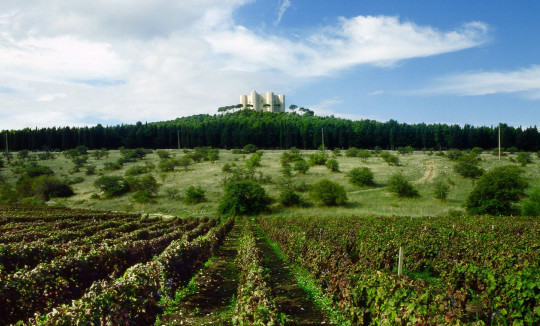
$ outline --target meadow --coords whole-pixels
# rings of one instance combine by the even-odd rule
[[[312,166],[306,174],[299,174],[293,171],[291,181],[292,186],[300,190],[325,178],[329,179],[344,186],[348,197],[347,205],[336,207],[326,207],[313,204],[308,191],[300,193],[307,205],[297,207],[283,207],[275,202],[269,215],[318,216],[440,216],[451,214],[459,215],[465,212],[462,205],[473,187],[471,180],[462,177],[453,170],[454,163],[447,156],[418,151],[409,154],[399,155],[395,152],[390,152],[399,157],[400,166],[392,166],[385,163],[381,157],[374,155],[365,161],[357,157],[347,157],[342,150],[340,156],[333,156],[332,151],[327,151],[329,158],[334,157],[339,163],[339,172],[332,172],[325,166]],[[244,167],[251,154],[234,154],[229,150],[219,150],[219,158],[216,162],[204,161],[192,164],[186,169],[177,166],[173,172],[161,172],[157,167],[149,171],[161,186],[154,203],[137,203],[130,194],[110,199],[99,199],[95,198],[99,191],[93,184],[101,175],[114,176],[124,176],[129,168],[148,164],[157,166],[160,159],[155,151],[147,155],[141,160],[125,163],[119,170],[107,171],[103,169],[105,165],[116,161],[121,157],[120,152],[112,150],[108,156],[98,160],[90,156],[87,165],[95,165],[97,174],[87,176],[83,167],[79,172],[73,172],[73,163],[59,153],[53,160],[38,161],[38,164],[50,167],[60,179],[78,180],[79,182],[72,185],[75,195],[66,199],[55,198],[50,203],[76,208],[169,215],[182,217],[191,216],[211,216],[216,214],[219,200],[223,193],[223,179],[229,174],[221,170],[226,164]],[[280,160],[283,150],[264,150],[260,167],[256,168],[256,176],[262,175],[267,179],[263,186],[271,197],[277,198],[284,186],[284,182]],[[387,181],[394,173],[400,173],[418,189],[420,196],[416,198],[399,198],[387,190]],[[368,167],[374,173],[374,186],[357,187],[350,183],[346,173],[355,167]],[[516,154],[508,154],[500,159],[490,153],[482,153],[480,157],[480,167],[488,171],[498,166],[512,164]],[[530,189],[540,186],[540,159],[533,155],[533,162],[522,168]],[[186,189],[190,186],[199,186],[205,190],[206,201],[198,204],[187,204],[182,200]],[[446,200],[434,199],[433,190],[435,180],[442,180],[449,185],[449,193]],[[8,181],[15,182],[17,175],[13,174],[9,168],[3,168]],[[177,159],[186,155],[184,150],[166,150]],[[179,194],[173,199],[166,195],[166,190],[177,189]],[[302,150],[301,154],[307,160],[309,155],[317,151]]]

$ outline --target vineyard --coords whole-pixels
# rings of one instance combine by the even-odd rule
[[[435,218],[379,217],[266,217],[217,220],[213,218],[159,218],[131,214],[69,209],[56,207],[30,207],[18,205],[1,205],[0,213],[0,325],[177,325],[313,325],[322,323],[352,325],[429,325],[452,324],[487,325],[499,324],[534,325],[540,323],[540,223],[537,218],[511,217],[439,217]],[[404,253],[402,274],[398,275],[398,254],[400,247]],[[309,281],[316,290],[307,290],[302,284]],[[323,297],[330,307],[317,302],[316,296]],[[309,276],[302,282],[300,274]]]
[[[485,324],[539,325],[540,321],[540,224],[537,218],[489,217],[447,218],[405,218],[397,217],[341,218],[294,217],[290,218],[259,218],[259,223],[268,235],[277,242],[289,260],[305,268],[338,306],[352,324],[394,325]],[[403,275],[397,276],[399,247],[405,251]]]

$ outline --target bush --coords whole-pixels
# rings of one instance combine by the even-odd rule
[[[512,165],[496,167],[492,170],[484,174],[478,181],[466,200],[465,205],[469,214],[480,214],[507,215],[517,213],[513,203],[518,202],[528,185],[526,180],[522,176],[522,170],[517,167]]]
[[[254,153],[260,149],[255,145],[253,144],[246,144],[243,149],[243,153],[247,154],[252,153]]]
[[[414,150],[414,148],[410,146],[405,146],[407,147],[398,147],[397,151],[399,152],[397,153],[404,155],[408,154],[412,154]]]
[[[168,159],[162,159],[158,164],[158,169],[162,172],[173,172],[176,166],[178,166],[179,162],[176,160],[172,158]]]
[[[94,175],[96,172],[96,168],[98,168],[94,165],[89,165],[87,166],[86,167],[85,174],[88,175]]]
[[[367,162],[368,159],[372,156],[370,152],[367,150],[359,150],[356,156],[360,158],[363,162]]]
[[[194,158],[190,155],[185,155],[177,161],[175,161],[179,166],[183,167],[185,171],[188,171],[189,166],[194,162],[193,159]]]
[[[380,156],[388,165],[393,166],[399,166],[400,164],[399,158],[398,157],[387,152],[384,152],[380,154]]]
[[[170,153],[169,151],[161,150],[157,150],[156,153],[160,159],[167,159],[171,157]]]
[[[166,197],[173,200],[177,198],[180,193],[180,191],[176,188],[171,187],[164,189],[164,190]]]
[[[315,165],[325,165],[326,162],[328,158],[326,154],[323,152],[316,152],[318,153],[311,154],[309,157],[309,161],[310,165],[314,166]]]
[[[207,201],[205,195],[206,191],[202,188],[198,186],[198,187],[191,186],[186,189],[185,193],[184,202],[188,204],[196,204]]]
[[[143,166],[135,165],[137,166],[133,166],[127,169],[125,173],[126,176],[133,176],[148,173],[149,171],[148,167],[147,166]]]
[[[49,198],[68,197],[74,195],[72,188],[67,184],[61,181],[57,178],[53,176],[49,175],[43,175],[34,179],[32,188],[33,188],[34,195],[42,200],[47,201],[51,199]]]
[[[0,168],[3,168],[4,166],[4,162],[2,158],[0,156]]]
[[[326,206],[330,206],[343,205],[348,200],[344,187],[337,183],[331,181],[327,179],[324,179],[320,181],[313,185],[311,192],[312,195],[315,200]]]
[[[459,149],[452,149],[448,151],[447,154],[448,159],[453,161],[458,159],[464,155]]]
[[[506,151],[512,154],[513,154],[519,151],[518,148],[514,147],[516,146],[512,146],[508,148],[507,147]]]
[[[335,159],[328,159],[325,165],[331,172],[340,172],[339,168],[339,164],[337,160]]]
[[[360,168],[354,168],[347,173],[347,175],[349,178],[349,182],[354,185],[359,186],[369,186],[374,184],[373,180],[374,176],[374,175],[370,168],[364,167]]]
[[[540,187],[535,187],[530,194],[528,199],[523,202],[522,207],[522,215],[525,216],[540,216]]]
[[[459,160],[454,166],[454,170],[455,172],[460,174],[462,177],[471,179],[474,187],[475,180],[484,174],[484,170],[477,165],[477,163],[469,161],[470,160]]]
[[[532,163],[532,160],[531,153],[527,152],[519,152],[515,160],[518,163],[522,166],[526,166],[527,164]]]
[[[251,169],[262,166],[261,165],[261,157],[259,154],[255,153],[256,154],[252,154],[250,158],[246,161],[245,166],[246,164],[246,168]]]
[[[129,185],[125,182],[124,178],[117,176],[102,176],[96,180],[95,179],[94,186],[101,190],[106,198],[110,198],[120,196],[128,192],[129,190]]]
[[[23,168],[23,173],[29,177],[32,178],[37,177],[43,175],[53,175],[54,173],[51,168],[44,166],[39,165],[35,163],[30,163]]]
[[[339,148],[334,148],[332,151],[334,157],[338,157],[342,156],[341,151]]]
[[[134,193],[132,197],[135,202],[143,204],[149,204],[154,203],[157,201],[153,198],[156,197],[150,192],[146,190],[141,190]]]
[[[300,196],[295,192],[291,189],[284,189],[280,194],[278,200],[280,204],[286,207],[297,206],[302,204],[302,201]]]
[[[439,180],[435,182],[434,186],[433,193],[436,199],[445,200],[446,200],[447,197],[449,192],[449,187],[447,183],[442,180]]]
[[[345,156],[350,157],[356,157],[358,153],[359,150],[355,147],[352,147],[348,148],[345,152]]]
[[[390,177],[388,183],[389,191],[395,193],[399,197],[403,197],[407,198],[418,197],[419,195],[418,191],[414,187],[411,183],[406,180],[401,173],[396,173]]]
[[[244,180],[227,184],[225,187],[225,193],[220,202],[218,210],[219,214],[232,215],[249,215],[256,214],[268,210],[270,205],[273,201],[266,193],[263,187],[257,183],[249,180]]]
[[[145,191],[152,197],[157,195],[160,186],[154,176],[150,175],[145,175],[141,177],[130,177],[125,179],[125,181],[129,187],[129,191],[137,192],[141,191]]]
[[[294,170],[301,174],[306,174],[310,168],[308,163],[302,158],[299,160],[298,160],[294,163],[293,170]]]
[[[103,170],[110,171],[119,170],[122,168],[123,164],[121,161],[116,161],[114,162],[106,162],[105,161]]]

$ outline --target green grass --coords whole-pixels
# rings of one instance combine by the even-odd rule
[[[293,173],[292,184],[313,184],[324,178],[340,183],[345,187],[348,198],[347,205],[340,207],[322,207],[309,204],[305,207],[284,208],[275,203],[270,214],[277,215],[357,216],[373,215],[428,216],[446,215],[453,211],[464,211],[462,206],[468,194],[472,189],[472,182],[457,175],[453,170],[454,163],[443,156],[429,156],[418,151],[410,155],[399,155],[401,166],[389,166],[379,157],[373,156],[364,163],[360,158],[338,157],[341,173],[332,173],[324,166],[312,166],[306,175]],[[162,186],[155,204],[141,204],[134,201],[131,194],[107,200],[90,198],[98,190],[92,185],[100,175],[117,175],[124,176],[126,169],[136,165],[144,165],[146,161],[157,165],[159,159],[156,153],[147,155],[142,161],[125,164],[121,170],[113,171],[103,171],[103,163],[116,161],[120,156],[119,151],[111,151],[108,158],[97,160],[91,157],[87,163],[97,165],[96,175],[85,176],[84,169],[77,173],[72,173],[73,164],[59,153],[54,160],[37,162],[51,167],[59,177],[73,179],[80,176],[85,180],[73,186],[76,195],[66,199],[55,199],[54,203],[80,208],[182,216],[207,216],[216,214],[218,203],[224,191],[221,181],[226,174],[221,170],[224,163],[234,163],[238,166],[244,166],[245,162],[242,155],[236,155],[226,150],[220,150],[220,160],[214,163],[206,162],[191,165],[188,171],[178,167],[175,172],[161,173],[156,169],[150,172]],[[264,187],[273,198],[277,198],[282,188],[277,181],[282,177],[280,159],[283,150],[265,150],[261,161],[262,167],[256,169],[274,180],[274,184],[265,184]],[[391,175],[400,171],[419,191],[421,197],[409,199],[398,198],[387,191],[386,182]],[[353,168],[366,166],[374,172],[375,187],[360,187],[350,184],[345,174]],[[182,201],[185,191],[190,185],[199,186],[206,190],[207,202],[192,205],[186,204]],[[434,180],[438,178],[448,181],[451,185],[447,200],[437,200],[432,193]],[[524,168],[526,178],[532,186],[540,186],[539,159],[534,156],[533,163]],[[481,166],[487,170],[499,165],[512,164],[508,159],[517,155],[506,156],[499,162],[497,157],[490,154],[482,154]],[[165,194],[165,189],[172,187],[179,190],[179,197],[171,201]],[[3,173],[9,181],[15,182],[17,176],[12,173],[10,167],[4,167]],[[429,178],[423,178],[426,172],[428,162],[434,166],[433,175]],[[170,151],[178,158],[184,155],[183,151],[174,150]],[[313,202],[307,193],[301,193],[307,203]],[[305,158],[315,151],[301,151]]]

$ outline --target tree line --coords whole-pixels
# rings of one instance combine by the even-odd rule
[[[174,120],[149,123],[124,124],[115,126],[69,127],[11,130],[5,130],[1,132],[0,150],[5,151],[7,141],[9,150],[64,150],[84,145],[91,149],[107,148],[116,149],[120,147],[133,148],[190,148],[204,146],[227,149],[240,148],[248,144],[254,144],[260,148],[290,148],[315,149],[323,145],[327,148],[346,148],[350,147],[392,149],[408,146],[418,149],[430,149],[441,150],[453,148],[460,149],[479,147],[485,149],[498,147],[498,126],[483,126],[435,124],[406,124],[391,120],[384,122],[372,120],[361,120],[355,121],[333,117],[322,117],[309,114],[256,112],[252,110],[241,110],[233,113],[210,115],[204,114],[178,118]],[[525,151],[540,151],[540,132],[536,126],[524,128],[501,124],[501,144],[503,148],[515,147]]]

